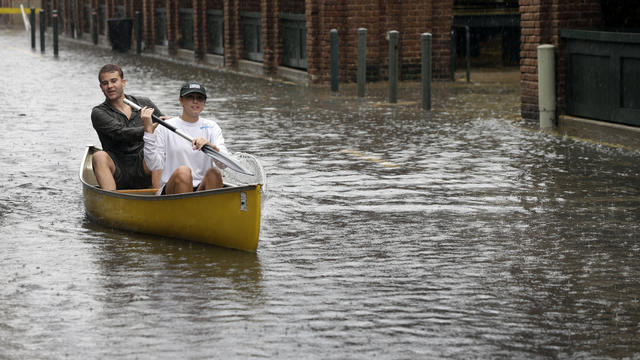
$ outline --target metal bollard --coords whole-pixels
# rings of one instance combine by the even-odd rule
[[[457,34],[457,30],[453,27],[452,26],[451,33],[451,40],[450,49],[451,53],[450,66],[450,73],[451,81],[455,81],[455,75],[457,60],[457,46],[456,42]]]
[[[421,36],[421,55],[422,59],[421,68],[422,94],[422,108],[425,110],[431,110],[432,103],[431,102],[432,71],[432,34],[428,33],[423,33]]]
[[[30,11],[30,16],[29,16],[31,35],[31,45],[32,49],[36,49],[35,30],[36,19],[35,16],[35,8],[31,6]]]
[[[45,52],[45,12],[42,8],[40,11],[40,15],[39,19],[40,23],[40,44],[41,52]]]
[[[96,9],[92,9],[91,15],[92,21],[92,34],[93,44],[96,45],[98,44],[98,32],[97,15],[97,11]]]
[[[538,71],[538,88],[539,110],[539,125],[541,129],[552,129],[555,125],[556,121],[555,117],[556,113],[555,71],[555,47],[552,45],[540,45],[537,49]]]
[[[136,11],[135,13],[136,23],[136,54],[139,55],[141,54],[142,44],[142,15],[140,11]]]
[[[397,103],[398,74],[398,53],[399,31],[393,30],[388,33],[389,39],[389,66],[388,70],[389,76],[389,88],[388,93],[389,99],[389,103]]]
[[[339,88],[339,68],[338,45],[338,30],[333,28],[330,32],[330,66],[331,88],[332,92],[338,92]]]
[[[357,97],[365,97],[366,70],[366,51],[367,29],[363,28],[359,28],[357,31]]]
[[[58,57],[58,11],[53,9],[52,13],[52,17],[53,25],[52,23],[53,31],[53,52],[54,56]]]
[[[469,26],[465,26],[465,30],[466,48],[466,79],[467,83],[470,82],[470,32],[470,28]]]

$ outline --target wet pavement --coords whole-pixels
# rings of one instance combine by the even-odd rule
[[[0,61],[7,82],[0,91],[0,358],[152,358],[407,359],[440,358],[637,358],[640,353],[640,310],[639,153],[541,133],[519,123],[519,84],[508,74],[477,76],[472,84],[435,82],[432,113],[420,110],[418,84],[404,84],[399,91],[399,105],[385,104],[385,85],[370,85],[367,99],[356,99],[354,85],[344,85],[337,97],[324,88],[302,87],[225,72],[209,71],[65,43],[58,58],[31,51],[26,32],[0,29]],[[108,229],[86,220],[77,170],[85,144],[100,144],[90,124],[90,108],[104,100],[96,81],[99,66],[112,61],[124,67],[128,93],[150,96],[166,114],[178,114],[178,87],[186,80],[202,80],[210,92],[204,116],[217,117],[231,151],[248,152],[260,157],[267,172],[270,193],[265,202],[259,248],[255,254]]]

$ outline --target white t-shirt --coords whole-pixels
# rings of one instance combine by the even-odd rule
[[[150,170],[162,170],[161,185],[165,185],[175,170],[179,167],[185,165],[191,169],[194,188],[201,182],[207,170],[215,165],[212,159],[200,150],[194,150],[192,144],[187,140],[161,125],[155,129],[153,134],[144,132],[144,155],[145,161]],[[173,117],[166,122],[192,137],[206,139],[212,144],[216,145],[222,153],[229,154],[225,146],[221,128],[215,121],[201,118],[195,123],[186,122],[179,117]]]

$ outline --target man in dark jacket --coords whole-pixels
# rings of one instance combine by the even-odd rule
[[[159,186],[160,171],[150,171],[144,161],[143,149],[144,145],[143,137],[144,129],[140,116],[140,111],[135,111],[123,102],[124,97],[142,106],[153,108],[156,116],[164,117],[152,101],[144,97],[136,97],[124,94],[124,87],[126,83],[122,70],[118,65],[109,64],[102,67],[99,73],[100,87],[106,98],[103,103],[93,108],[91,118],[93,126],[97,133],[102,145],[103,151],[96,152],[93,156],[93,169],[100,187],[106,190],[146,188],[153,186]]]

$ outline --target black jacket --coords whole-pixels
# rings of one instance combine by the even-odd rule
[[[94,107],[91,114],[91,119],[93,126],[97,133],[102,145],[102,149],[119,158],[129,156],[136,155],[143,150],[144,144],[143,138],[144,130],[143,124],[140,115],[140,111],[133,110],[130,120],[121,112],[113,107],[107,99],[103,103]],[[145,97],[136,97],[129,95],[125,95],[126,98],[136,103],[142,107],[146,106],[154,108],[154,114],[158,116],[163,115],[152,101]]]

